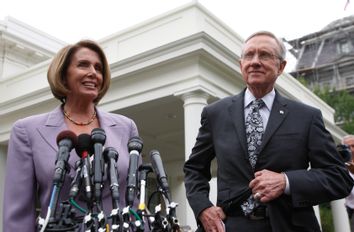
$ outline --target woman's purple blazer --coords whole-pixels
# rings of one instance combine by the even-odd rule
[[[19,231],[34,232],[36,229],[36,205],[40,205],[41,211],[41,217],[45,218],[51,195],[54,171],[54,166],[58,148],[56,140],[59,133],[68,129],[64,121],[65,120],[60,105],[51,112],[39,115],[29,117],[19,120],[13,125],[9,142],[7,157],[4,195],[3,216],[3,231],[8,232]],[[121,115],[109,113],[96,109],[101,128],[106,132],[106,138],[105,147],[113,147],[119,152],[118,166],[120,194],[120,202],[121,206],[125,206],[125,196],[127,172],[129,164],[129,154],[127,145],[130,138],[138,135],[137,127],[131,119]],[[75,174],[74,164],[79,159],[74,148],[69,156],[70,171],[65,177],[65,181],[61,190],[59,202],[67,200],[71,181]],[[110,213],[112,206],[111,195],[107,178],[104,178],[105,182],[102,194],[103,206],[106,213]],[[86,203],[78,201],[82,206],[86,206]]]

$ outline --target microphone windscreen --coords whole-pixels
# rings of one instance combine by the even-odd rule
[[[60,144],[58,143],[64,139],[68,139],[72,141],[73,145],[72,147],[75,147],[77,143],[77,137],[75,133],[69,130],[65,130],[63,131],[58,134],[56,140],[58,146]]]
[[[83,153],[86,152],[87,152],[91,155],[93,153],[92,150],[91,136],[88,134],[80,134],[78,137],[77,145],[76,145],[75,149],[78,156],[82,158]]]
[[[106,139],[106,135],[104,130],[101,128],[95,128],[91,131],[91,135],[92,143],[99,143],[103,145],[104,145]]]
[[[108,163],[110,159],[114,159],[117,162],[119,156],[118,152],[115,148],[111,147],[106,147],[103,153],[103,154],[105,161],[106,162]]]
[[[141,138],[137,136],[130,138],[130,140],[128,142],[128,148],[129,152],[133,150],[137,150],[140,153],[142,151],[143,147],[143,142]]]

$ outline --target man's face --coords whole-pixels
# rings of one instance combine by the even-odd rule
[[[258,35],[248,40],[245,45],[243,51],[242,57],[240,61],[241,71],[244,79],[247,85],[251,89],[256,89],[268,92],[273,89],[275,82],[277,78],[283,71],[287,62],[280,59],[280,49],[275,39],[269,36],[265,35]]]

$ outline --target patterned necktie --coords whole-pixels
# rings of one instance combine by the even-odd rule
[[[249,161],[253,169],[254,169],[256,164],[257,158],[256,152],[257,148],[261,145],[263,133],[264,131],[263,125],[263,121],[259,111],[259,109],[263,107],[264,103],[262,99],[257,99],[252,102],[250,106],[250,110],[245,120],[246,134],[248,149]]]
[[[257,160],[256,150],[258,149],[261,144],[264,131],[263,125],[263,121],[259,111],[260,107],[261,108],[265,105],[262,99],[257,99],[252,102],[250,106],[250,110],[245,120],[246,133],[248,149],[249,161],[251,165],[253,170],[254,170]],[[241,207],[245,215],[249,215],[260,203],[251,195],[248,199],[241,204]]]

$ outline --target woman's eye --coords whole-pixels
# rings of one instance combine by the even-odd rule
[[[80,67],[87,67],[90,65],[86,62],[79,62],[78,65]]]
[[[100,65],[96,65],[95,68],[96,71],[98,72],[102,72],[102,67]]]

